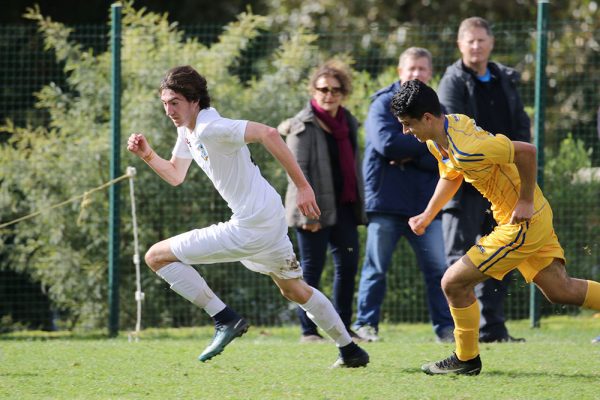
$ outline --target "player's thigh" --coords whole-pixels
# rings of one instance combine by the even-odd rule
[[[537,255],[550,239],[551,234],[545,230],[546,226],[537,222],[528,222],[517,224],[506,224],[497,226],[490,234],[481,238],[467,253],[468,257],[479,271],[500,281],[508,272],[518,267],[526,278],[533,277],[528,271],[527,262]]]
[[[544,243],[539,249],[524,262],[517,267],[528,283],[532,282],[539,274],[542,271],[553,265],[555,260],[558,260],[557,268],[566,263],[564,252],[555,233],[554,233],[551,225],[548,224],[542,229],[551,233],[545,238]],[[564,266],[558,269],[564,269]]]
[[[588,283],[584,280],[569,277],[563,259],[555,258],[547,267],[538,272],[533,281],[540,289],[548,300],[556,304],[569,304],[580,305],[584,302],[587,291]]]
[[[563,263],[560,259],[553,259],[550,264],[537,273],[533,280],[533,281],[543,292],[552,292],[560,290],[561,286],[564,286],[568,278],[568,275],[565,267]]]
[[[302,278],[303,272],[295,256],[292,244],[286,234],[277,240],[273,240],[269,247],[262,251],[248,256],[241,260],[242,264],[248,269],[252,271],[283,279],[289,279]]]
[[[212,225],[205,228],[192,230],[173,237],[169,239],[171,250],[175,256],[183,262],[190,264],[205,264],[238,261],[253,253],[248,248],[247,243],[252,236],[250,232],[247,232],[234,225],[229,222]]]

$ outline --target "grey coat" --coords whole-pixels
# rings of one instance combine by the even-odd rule
[[[289,227],[298,227],[307,224],[320,222],[322,227],[328,227],[336,224],[336,210],[337,206],[330,159],[327,142],[325,135],[329,134],[320,127],[309,105],[295,116],[282,122],[278,127],[278,131],[286,138],[286,142],[315,193],[317,203],[321,211],[321,216],[319,220],[313,220],[302,215],[296,205],[297,189],[288,176],[288,184],[285,198],[286,218]],[[355,145],[355,168],[357,180],[358,199],[354,207],[356,218],[359,224],[366,224],[366,215],[364,209],[364,186],[360,158],[358,154],[358,146]],[[358,121],[347,111],[350,138],[353,143],[357,144]]]

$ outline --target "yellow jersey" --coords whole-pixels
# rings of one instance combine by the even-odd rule
[[[449,157],[444,157],[437,144],[430,140],[426,142],[429,150],[437,159],[441,178],[452,180],[463,174],[464,179],[475,187],[492,205],[493,216],[499,225],[508,223],[515,206],[520,196],[520,189],[521,183],[518,171],[514,162],[514,146],[511,140],[501,134],[492,134],[477,126],[474,120],[465,115],[457,114],[450,114],[445,116],[445,131],[449,145],[446,151]],[[534,196],[534,218],[548,204],[540,188],[536,185]]]

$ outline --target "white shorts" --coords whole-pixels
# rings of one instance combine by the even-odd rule
[[[282,279],[302,278],[302,271],[297,261],[290,241],[287,234],[287,227],[283,218],[278,227],[246,227],[237,225],[230,221],[209,226],[205,228],[192,230],[173,237],[169,239],[170,248],[174,255],[181,261],[188,264],[207,264],[240,261],[247,268],[253,271],[268,275],[273,275]]]

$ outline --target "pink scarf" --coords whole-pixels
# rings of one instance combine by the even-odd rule
[[[343,177],[343,188],[340,200],[343,203],[351,203],[357,201],[357,184],[354,154],[349,136],[349,128],[348,123],[344,109],[340,106],[335,118],[317,104],[315,100],[311,99],[310,103],[315,116],[327,126],[336,140],[338,148],[340,169]]]

